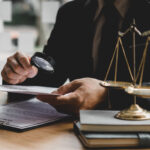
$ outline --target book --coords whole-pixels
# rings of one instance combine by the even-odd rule
[[[80,126],[82,131],[89,131],[94,132],[92,131],[103,132],[150,132],[150,120],[135,121],[127,120],[123,120],[115,118],[115,116],[119,111],[101,110],[81,110],[80,113]]]
[[[38,95],[51,95],[56,96],[60,95],[58,94],[51,93],[54,91],[58,89],[53,87],[36,86],[31,86],[15,85],[0,85],[0,91],[6,92],[17,93],[25,94]]]
[[[132,133],[134,132],[129,133],[113,132],[89,132],[81,131],[80,125],[81,125],[79,121],[75,121],[74,124],[74,131],[77,136],[85,147],[88,148],[122,148],[126,148],[143,147],[149,147],[150,145],[150,133]],[[148,137],[147,140],[148,141],[143,142],[143,138],[140,137]],[[139,135],[141,134],[142,136]]]
[[[50,124],[63,119],[70,116],[57,112],[55,108],[48,104],[40,101],[35,98],[34,98],[26,101],[25,101],[7,104],[3,106],[0,106],[0,127],[3,128],[16,131],[23,131],[27,130],[41,126],[45,125]]]

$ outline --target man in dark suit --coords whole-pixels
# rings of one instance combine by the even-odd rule
[[[39,85],[60,87],[56,92],[63,95],[58,97],[46,96],[37,96],[41,100],[50,103],[57,109],[68,113],[76,113],[81,109],[92,109],[106,102],[107,89],[104,88],[99,85],[99,80],[104,80],[105,75],[111,59],[115,46],[119,30],[123,31],[127,29],[132,22],[133,18],[135,18],[137,26],[141,31],[150,30],[150,22],[148,18],[150,11],[149,1],[143,0],[80,0],[76,0],[66,4],[59,9],[56,22],[53,30],[47,44],[44,48],[44,53],[54,58],[56,65],[55,74],[47,76],[45,73],[38,71],[38,69],[30,64],[30,60],[26,55],[19,53],[14,54],[13,56],[9,57],[7,62],[2,72],[2,76],[5,81],[10,84]],[[114,109],[120,109],[130,104],[131,100],[120,100],[124,97],[120,91],[112,91],[112,105]],[[118,80],[128,81],[129,75],[125,69],[125,64],[120,56],[120,62],[121,64],[118,69]],[[131,51],[129,45],[132,45],[132,39],[130,33],[123,41],[128,49],[127,54],[130,63],[132,60]],[[149,75],[150,71],[147,70],[144,77],[145,81],[149,81]],[[66,85],[60,86],[65,82],[68,77],[72,82]],[[141,44],[146,39],[137,38],[137,43]],[[141,51],[136,53],[139,61],[142,53]],[[109,79],[113,79],[112,73],[110,73]]]

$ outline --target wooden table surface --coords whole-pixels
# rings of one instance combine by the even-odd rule
[[[47,126],[41,127],[27,131],[19,133],[13,131],[9,131],[2,129],[0,129],[0,150],[85,150],[85,149],[82,145],[78,139],[75,135],[73,131],[73,125],[71,121],[62,121],[64,122],[55,123]]]
[[[38,128],[23,132],[19,133],[13,131],[9,131],[2,129],[0,129],[0,150],[84,150],[84,147],[83,149],[82,145],[78,139],[74,134],[73,129],[73,124],[69,121],[65,121],[63,122],[59,122],[46,126]]]

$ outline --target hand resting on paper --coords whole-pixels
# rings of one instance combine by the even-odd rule
[[[18,84],[23,82],[28,78],[32,78],[36,76],[38,72],[38,70],[35,66],[31,65],[30,60],[31,58],[28,56],[20,52],[16,52],[15,54],[7,58],[7,61],[1,73],[3,80],[10,84]]]
[[[99,80],[91,78],[81,78],[83,79],[78,79],[71,82],[62,86],[56,91],[54,93],[60,94],[60,96],[54,96],[56,97],[49,95],[41,95],[37,96],[38,99],[44,102],[46,102],[50,104],[56,108],[59,112],[61,112],[74,115],[79,113],[79,110],[82,109],[93,109],[103,101],[104,101],[107,94],[107,89],[99,85]]]

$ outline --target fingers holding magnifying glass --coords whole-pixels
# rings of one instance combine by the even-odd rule
[[[2,70],[1,74],[4,81],[6,81],[8,83],[12,84],[16,84],[24,82],[27,78],[32,78],[36,76],[38,72],[38,69],[34,66],[31,65],[30,62],[29,56],[26,55],[20,52],[18,52],[13,55],[7,58],[7,61],[3,69]]]

